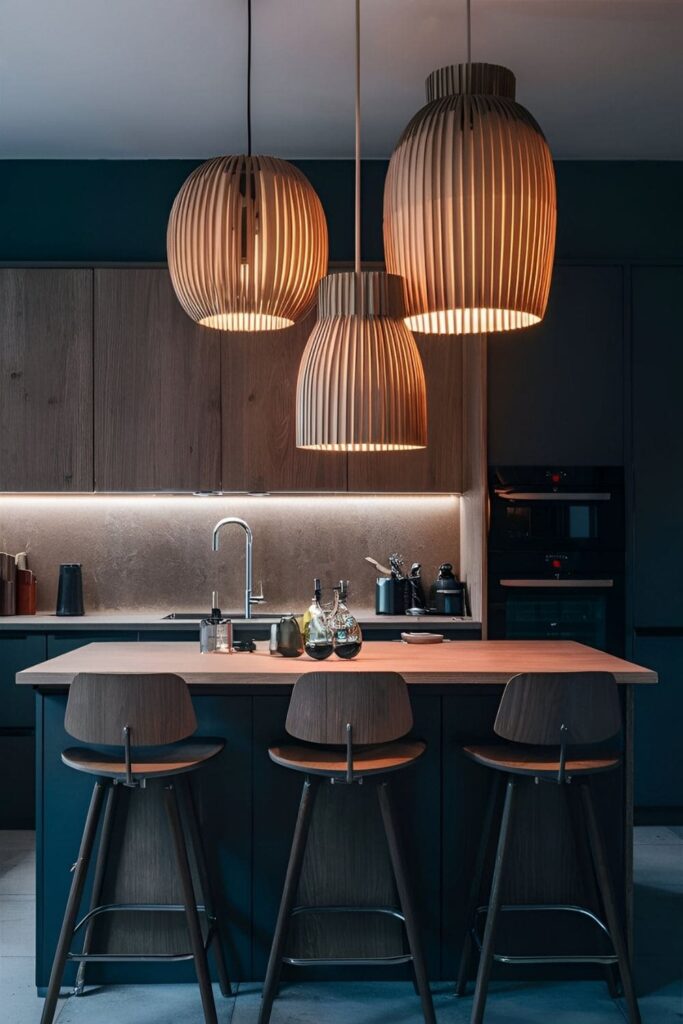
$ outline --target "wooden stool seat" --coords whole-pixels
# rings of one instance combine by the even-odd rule
[[[389,773],[408,767],[417,761],[423,754],[426,748],[425,742],[406,740],[358,747],[354,748],[353,770],[356,777]],[[344,777],[347,770],[347,761],[346,750],[342,748],[334,749],[319,748],[300,745],[272,746],[268,752],[272,761],[284,767],[309,774],[320,775],[328,777]]]
[[[547,747],[543,747],[497,744],[493,745],[470,745],[463,748],[465,755],[481,765],[503,772],[522,775],[539,776],[546,774],[557,776],[560,768],[559,756]],[[617,755],[604,755],[583,758],[570,757],[565,761],[564,770],[568,776],[594,774],[614,769],[620,765],[622,759]]]
[[[145,757],[138,751],[133,753],[131,772],[135,779],[152,778],[177,775],[192,771],[220,753],[224,748],[224,742],[218,739],[209,738],[200,740],[190,740],[156,748]],[[62,761],[68,766],[79,771],[111,779],[125,779],[127,770],[125,761],[120,752],[106,753],[88,748],[68,748],[61,753]]]

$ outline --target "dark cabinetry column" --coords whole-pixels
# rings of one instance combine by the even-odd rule
[[[540,324],[524,331],[489,335],[489,463],[503,465],[565,464],[570,465],[620,465],[624,459],[624,425],[623,406],[625,351],[623,339],[623,272],[620,266],[563,266],[555,267],[547,315]]]

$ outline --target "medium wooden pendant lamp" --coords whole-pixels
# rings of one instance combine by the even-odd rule
[[[543,318],[549,293],[556,233],[556,190],[552,158],[541,129],[528,111],[515,102],[515,77],[506,67],[471,62],[471,9],[467,0],[467,63],[438,69],[427,78],[427,103],[407,125],[390,160],[384,195],[384,243],[387,268],[406,279],[407,324],[413,331],[442,334],[462,334],[506,331],[530,326]]]
[[[427,446],[426,388],[423,367],[414,338],[404,323],[403,284],[399,276],[377,271],[362,271],[360,241],[360,0],[355,0],[355,250],[354,271],[327,275],[318,286],[318,318],[305,348],[299,368],[296,398],[296,445],[300,448],[328,451],[368,452],[415,449]]]
[[[254,156],[251,152],[251,0],[247,0],[248,26],[247,87],[247,155],[216,157],[199,166],[185,181],[174,201],[167,229],[167,254],[172,283],[180,304],[195,322],[224,331],[267,331],[289,327],[312,305],[316,286],[327,270],[328,240],[326,221],[320,200],[305,176],[287,161],[269,156]]]

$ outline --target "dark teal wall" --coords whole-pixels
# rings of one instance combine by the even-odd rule
[[[198,161],[174,160],[166,161],[0,161],[0,261],[156,261],[165,259],[165,232],[168,213],[177,190]],[[558,186],[558,258],[679,258],[683,247],[683,163],[633,162],[561,162],[556,165]],[[353,259],[353,165],[351,161],[298,161],[323,200],[330,232],[330,254],[333,261]],[[363,256],[370,260],[382,260],[381,210],[386,161],[368,161],[363,164]]]

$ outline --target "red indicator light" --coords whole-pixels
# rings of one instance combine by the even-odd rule
[[[561,474],[557,473],[553,473],[552,475],[551,473],[551,480],[553,484],[558,484],[561,480]]]
[[[562,567],[562,563],[560,559],[553,559],[551,565],[552,563],[552,568],[557,569],[561,569]]]

